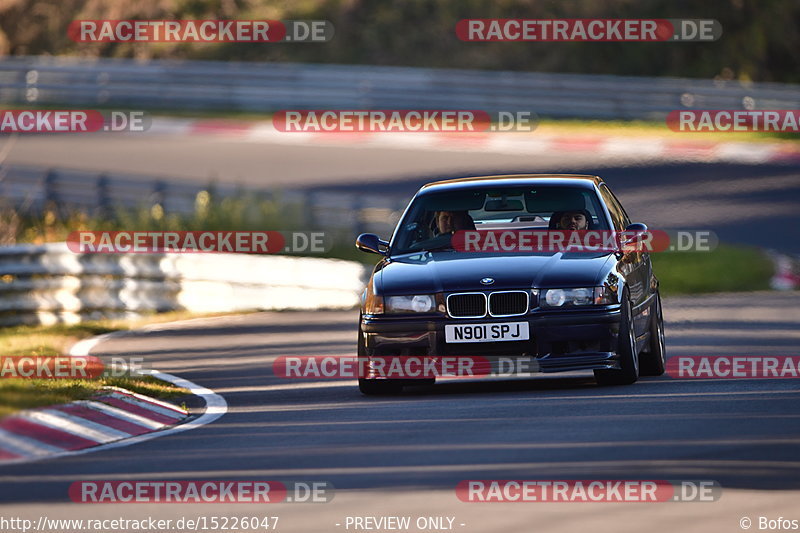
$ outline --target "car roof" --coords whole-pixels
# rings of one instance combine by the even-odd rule
[[[512,174],[508,175],[499,175],[466,177],[432,182],[424,185],[417,194],[426,194],[454,190],[463,190],[488,186],[507,187],[537,185],[554,185],[593,189],[595,185],[599,185],[604,182],[599,176],[574,174]]]

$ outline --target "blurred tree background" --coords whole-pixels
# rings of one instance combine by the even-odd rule
[[[0,0],[0,55],[35,55],[39,54],[120,57],[266,61],[284,61],[512,70],[650,76],[670,76],[787,82],[800,82],[800,0],[615,0],[395,0],[135,0]],[[711,43],[470,43],[458,41],[453,28],[461,18],[714,18],[723,25],[723,38]],[[337,31],[331,43],[261,44],[223,43],[204,44],[143,43],[130,44],[114,43],[80,44],[70,41],[65,32],[70,21],[77,19],[185,19],[326,19],[332,21]]]

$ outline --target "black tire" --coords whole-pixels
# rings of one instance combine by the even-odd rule
[[[645,376],[659,376],[664,374],[665,370],[666,351],[665,344],[662,307],[660,295],[657,291],[654,303],[651,308],[650,333],[650,338],[647,351],[642,353],[640,359],[640,375]]]
[[[631,384],[637,381],[639,374],[639,363],[636,351],[632,312],[632,307],[626,290],[622,296],[622,305],[617,352],[621,369],[602,369],[593,371],[597,384],[603,386],[626,385]]]
[[[372,396],[398,394],[402,392],[403,386],[395,380],[387,379],[367,379],[360,376],[358,380],[359,389],[362,394]],[[358,347],[358,356],[359,362],[358,369],[366,368],[366,365],[361,364],[360,361],[367,358],[366,349],[363,334],[361,330],[359,318]]]
[[[402,385],[398,384],[393,380],[387,379],[371,379],[359,378],[359,389],[362,394],[370,396],[375,396],[399,394],[402,392]]]

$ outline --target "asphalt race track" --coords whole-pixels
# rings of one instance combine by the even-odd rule
[[[446,382],[385,398],[363,398],[352,381],[285,380],[274,375],[271,362],[281,355],[349,355],[355,352],[357,312],[284,312],[204,319],[153,328],[99,344],[93,354],[144,356],[147,366],[189,379],[224,396],[229,412],[211,425],[129,447],[23,465],[0,467],[0,514],[31,517],[171,517],[204,514],[281,516],[280,531],[346,531],[343,520],[349,515],[455,516],[456,531],[588,531],[605,532],[739,531],[741,517],[800,518],[800,390],[795,379],[708,380],[644,378],[630,387],[599,388],[587,373],[507,380]],[[410,159],[410,151],[280,147],[176,139],[159,147],[128,145],[128,158],[117,159],[118,170],[207,179],[210,172],[223,179],[267,186],[290,180],[310,186],[342,190],[363,188],[411,195],[423,177],[495,171],[544,171],[565,168],[564,158],[539,159],[425,152]],[[796,253],[800,178],[797,165],[684,164],[651,166],[609,166],[602,171],[634,218],[640,217],[654,227],[713,228],[724,241],[750,243]],[[800,297],[795,293],[760,293],[672,298],[664,301],[668,355],[800,355]],[[329,481],[338,489],[333,502],[323,504],[229,505],[80,505],[70,502],[66,489],[77,480],[242,480]],[[723,486],[721,500],[711,503],[561,503],[467,504],[456,499],[455,485],[465,479],[624,479],[715,480]],[[67,145],[53,146],[53,137],[28,138],[11,152],[9,162],[47,164],[33,159],[38,151],[57,161],[78,160]],[[97,164],[108,170],[119,147],[109,145]],[[593,171],[591,156],[574,159],[574,171]],[[153,150],[151,158],[134,163],[139,150]],[[328,181],[318,178],[335,167]],[[220,151],[203,151],[214,144]]]
[[[649,530],[734,531],[741,516],[772,510],[783,515],[795,508],[800,489],[800,393],[796,380],[679,380],[668,377],[646,378],[629,387],[598,388],[588,373],[497,381],[451,382],[413,389],[401,396],[371,399],[360,395],[352,381],[288,380],[274,376],[270,364],[280,355],[352,354],[355,348],[356,312],[263,313],[177,323],[101,343],[92,353],[140,355],[155,368],[190,379],[225,396],[230,411],[214,424],[126,448],[0,469],[3,509],[14,504],[16,513],[53,516],[127,516],[184,514],[195,505],[86,506],[69,503],[67,488],[75,480],[257,479],[332,482],[338,492],[333,502],[325,504],[279,504],[267,510],[284,518],[285,531],[334,530],[344,515],[377,513],[380,508],[391,514],[451,513],[464,531],[485,531],[502,523],[511,531],[528,531],[529,519],[563,532],[590,519],[596,531],[638,531],[656,515],[660,521]],[[800,341],[798,296],[790,292],[673,298],[664,302],[669,355],[795,355]],[[716,479],[724,489],[721,500],[713,503],[609,504],[468,504],[457,501],[453,488],[464,479]],[[242,503],[224,512],[251,512]]]

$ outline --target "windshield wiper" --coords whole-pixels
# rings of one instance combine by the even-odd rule
[[[437,251],[450,250],[454,250],[454,248],[449,244],[445,245],[442,245],[433,247],[429,247],[423,248],[423,250],[428,252]]]

